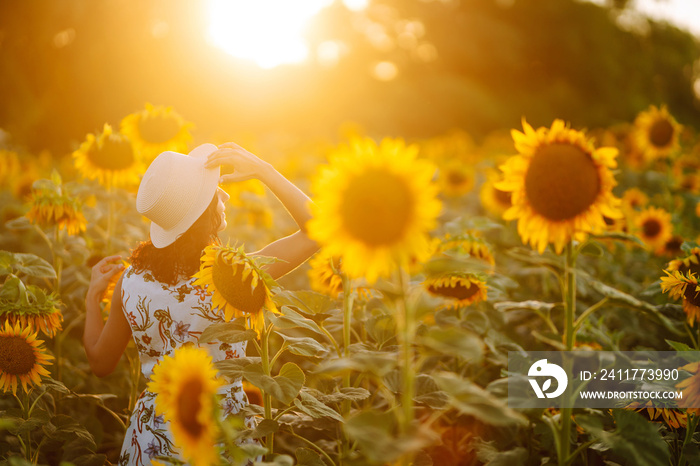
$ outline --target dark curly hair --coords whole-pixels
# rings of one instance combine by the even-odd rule
[[[218,233],[221,223],[221,218],[217,211],[218,196],[216,193],[208,207],[186,232],[182,234],[171,244],[163,248],[156,248],[150,240],[141,243],[132,251],[129,261],[136,272],[149,271],[156,280],[167,284],[174,285],[183,277],[189,277],[198,271],[200,264],[200,258],[205,247],[213,243],[219,243]]]

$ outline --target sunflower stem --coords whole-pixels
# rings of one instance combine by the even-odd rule
[[[30,462],[32,458],[32,449],[31,430],[26,430],[25,458]],[[24,418],[29,421],[30,418],[30,400],[31,402],[30,395],[32,390],[26,392],[26,402],[23,406]]]
[[[574,325],[576,301],[576,284],[575,257],[573,254],[573,247],[571,241],[566,245],[565,284],[565,334],[565,338],[564,343],[568,352],[573,349],[575,341],[575,330]]]
[[[352,284],[350,279],[345,273],[341,273],[343,292],[343,356],[348,359],[350,355],[351,334],[352,324],[352,308],[353,304],[352,293]],[[349,440],[343,429],[340,458],[341,464],[349,453]],[[351,406],[350,400],[343,400],[342,405],[342,415],[345,419],[349,414]],[[344,389],[351,386],[350,376],[350,372],[345,372],[342,383]]]
[[[565,311],[565,328],[564,343],[566,351],[572,351],[575,341],[575,325],[576,293],[576,276],[575,269],[576,255],[574,254],[573,241],[571,240],[566,244],[565,255],[564,299]],[[570,439],[572,408],[566,407],[561,409],[561,422],[559,434],[559,443],[558,458],[560,466],[566,466],[571,460],[570,450],[571,444]],[[567,373],[571,373],[570,361],[568,357],[564,361],[565,366],[564,369]],[[570,394],[567,391],[567,398]]]
[[[272,326],[271,324],[263,329],[261,336],[261,362],[264,375],[271,377],[271,366],[269,356],[269,337]],[[265,419],[273,419],[271,402],[272,403],[271,395],[267,391],[263,391],[263,399]],[[270,433],[266,437],[265,447],[267,448],[268,452],[266,456],[266,460],[271,460],[274,447],[274,433]]]
[[[414,417],[414,410],[413,401],[414,395],[413,350],[412,343],[414,339],[415,331],[415,317],[412,308],[406,304],[406,272],[400,267],[397,276],[399,288],[399,296],[397,302],[397,330],[402,361],[401,363],[402,381],[403,385],[401,395],[402,414],[400,425],[400,433],[404,436],[408,434]],[[406,465],[411,464],[412,458],[409,453],[402,458],[402,463]]]
[[[347,358],[350,354],[349,347],[351,343],[352,310],[353,301],[352,298],[352,286],[351,281],[346,274],[342,274],[343,290],[343,356]],[[347,379],[348,384],[344,386],[349,386],[349,376],[348,374]]]
[[[62,239],[59,226],[57,225],[54,231],[54,245],[52,250],[53,254],[54,268],[56,275],[56,284],[55,289],[56,293],[60,294],[61,277],[62,273],[62,267],[63,267],[61,254],[62,244]]]

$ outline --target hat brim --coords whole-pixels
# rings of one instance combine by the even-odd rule
[[[191,174],[194,176],[201,176],[202,180],[200,187],[200,191],[196,194],[196,198],[190,209],[185,216],[175,227],[166,230],[154,222],[151,222],[150,233],[151,242],[157,248],[163,248],[168,246],[174,242],[177,238],[188,230],[207,208],[211,202],[216,192],[220,175],[220,167],[210,168],[204,167],[207,157],[219,148],[213,144],[207,143],[198,146],[187,155],[196,159],[201,160],[201,172]]]

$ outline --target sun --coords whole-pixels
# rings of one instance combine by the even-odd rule
[[[254,1],[238,0],[209,0],[209,38],[212,43],[235,57],[251,60],[263,69],[270,69],[283,64],[299,63],[307,59],[309,51],[303,36],[309,20],[321,10],[333,3],[333,0],[258,0]]]

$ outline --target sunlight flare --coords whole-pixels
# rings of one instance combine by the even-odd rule
[[[283,0],[260,0],[253,2],[237,0],[211,0],[209,4],[209,38],[212,43],[235,57],[254,61],[260,68],[269,69],[284,64],[303,62],[310,54],[304,38],[305,29],[310,19],[320,11],[331,4],[333,0],[308,0],[291,2]]]

